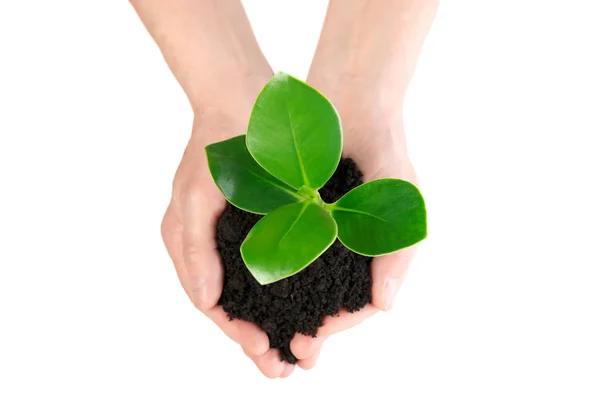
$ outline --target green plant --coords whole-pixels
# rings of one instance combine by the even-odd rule
[[[342,131],[339,117],[333,105],[317,91],[306,84],[280,71],[269,81],[257,98],[250,118],[247,134],[207,146],[206,151],[210,170],[215,182],[227,200],[236,207],[257,214],[266,214],[251,230],[241,246],[241,255],[248,269],[260,284],[269,284],[299,272],[320,256],[338,238],[349,249],[362,255],[375,256],[390,253],[417,243],[426,237],[426,214],[424,201],[418,189],[410,183],[399,179],[381,179],[368,182],[350,191],[332,205],[323,202],[318,191],[331,177],[340,161],[342,149]]]

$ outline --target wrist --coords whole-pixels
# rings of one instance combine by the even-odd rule
[[[401,112],[405,94],[415,68],[425,36],[433,19],[439,0],[381,0],[373,3],[365,0],[331,0],[308,79],[309,83],[326,94],[332,100],[339,105],[346,103],[351,105],[360,104],[366,108],[374,107],[377,111],[396,116]]]
[[[253,105],[258,95],[273,74],[269,69],[261,72],[235,70],[237,71],[216,70],[209,76],[204,76],[195,83],[188,96],[195,118],[227,113],[234,118],[244,119],[248,120]]]
[[[251,112],[258,95],[271,76],[267,73],[238,73],[229,75],[224,73],[214,77],[212,84],[199,84],[195,89],[195,94],[189,99],[194,115],[192,139],[206,145],[246,133]]]
[[[316,70],[311,70],[307,82],[313,87],[319,91],[333,103],[341,117],[344,125],[365,119],[369,119],[387,124],[392,123],[396,124],[402,120],[403,105],[406,88],[399,84],[385,84],[376,78],[344,70],[339,72]]]

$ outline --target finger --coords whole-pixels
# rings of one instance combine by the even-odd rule
[[[182,242],[183,238],[183,227],[180,209],[171,202],[164,216],[161,226],[161,234],[168,253],[173,263],[180,282],[186,293],[188,293],[186,280],[187,276],[187,271],[183,259],[183,247]]]
[[[250,356],[256,356],[263,355],[269,351],[269,340],[267,334],[255,324],[243,320],[235,319],[230,321],[227,315],[224,311],[222,307],[218,306],[204,312],[227,336],[242,346],[245,352]]]
[[[318,337],[331,335],[353,327],[359,324],[366,319],[380,310],[374,306],[369,304],[360,310],[352,313],[345,310],[340,311],[336,316],[325,316],[323,326],[318,331],[317,335]]]
[[[295,366],[294,364],[284,363],[284,368],[283,372],[280,376],[280,378],[286,378],[290,376],[293,373]]]
[[[215,210],[214,200],[208,199],[203,191],[194,188],[183,195],[181,200],[183,221],[183,257],[187,272],[188,294],[198,309],[204,310],[214,307],[217,303],[221,293],[223,284],[222,267],[214,236],[216,223],[218,216]]]
[[[316,364],[318,360],[322,346],[322,345],[317,348],[315,353],[308,358],[301,360],[298,361],[298,366],[303,369],[306,370],[312,369]]]
[[[260,329],[256,324],[240,320],[229,320],[222,308],[219,306],[203,311],[229,337],[242,346],[249,354],[256,355],[260,355],[266,353],[269,348],[269,339],[265,332]],[[182,286],[190,298],[193,298],[189,288],[187,268],[184,263],[183,256],[182,227],[181,221],[178,217],[177,210],[172,203],[167,210],[162,226],[162,235],[169,254],[173,262]]]
[[[316,339],[311,337],[299,334],[295,335],[290,344],[290,348],[295,356],[300,359],[306,359],[312,357],[322,345],[324,341],[327,337],[360,324],[363,321],[377,312],[378,308],[370,304],[358,311],[351,313],[343,309],[338,315],[324,317],[323,326],[319,328]]]
[[[373,304],[380,309],[386,311],[392,308],[394,299],[406,275],[408,268],[416,253],[416,246],[412,246],[389,255],[378,257],[373,260],[372,267],[372,273],[373,285],[372,290]]]
[[[299,360],[307,358],[314,354],[317,349],[321,346],[326,338],[325,336],[322,336],[315,338],[308,336],[302,334],[296,333],[290,344],[290,348],[294,356]]]
[[[271,349],[263,355],[253,356],[245,352],[252,360],[260,371],[264,375],[268,378],[274,379],[279,377],[283,374],[284,370],[284,362],[280,361],[279,350],[275,349]]]

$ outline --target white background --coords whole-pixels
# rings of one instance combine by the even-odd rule
[[[193,308],[180,287],[159,235],[159,224],[170,195],[171,180],[189,135],[192,117],[184,96],[130,5],[124,1],[0,1],[0,412],[176,412],[251,411],[546,412],[600,412],[600,164],[600,11],[595,1],[443,0],[409,92],[405,115],[411,155],[419,173],[429,212],[430,236],[424,243],[391,313],[379,314],[358,327],[329,339],[314,371],[296,371],[289,380],[265,380],[237,346]],[[305,77],[318,38],[326,1],[249,1],[244,2],[263,49],[274,69]]]

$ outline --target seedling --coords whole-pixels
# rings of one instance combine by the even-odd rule
[[[342,132],[340,119],[333,105],[317,91],[306,84],[280,71],[267,84],[257,98],[250,117],[247,133],[206,147],[209,169],[216,184],[229,202],[240,209],[265,216],[250,230],[240,249],[242,258],[250,272],[261,285],[272,283],[295,274],[309,265],[331,246],[337,237],[349,249],[359,254],[370,256],[384,255],[415,244],[426,237],[426,214],[424,201],[418,189],[407,181],[388,178],[368,182],[350,191],[333,204],[324,203],[318,191],[332,176],[340,160],[342,151]]]

